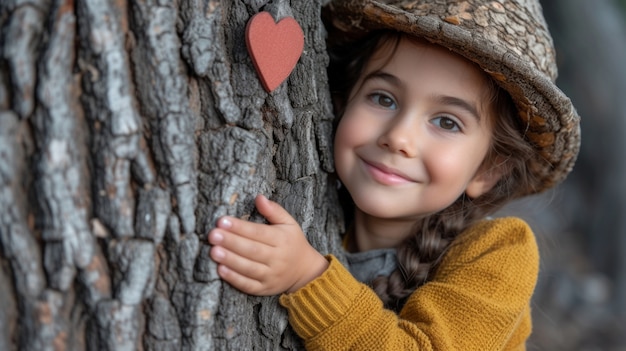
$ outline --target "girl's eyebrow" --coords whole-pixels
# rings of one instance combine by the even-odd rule
[[[376,79],[380,79],[385,81],[388,83],[397,87],[400,87],[404,85],[400,79],[394,75],[380,70],[376,70],[367,74],[363,80],[363,84],[369,80]]]
[[[475,104],[463,99],[453,96],[445,96],[441,95],[439,96],[435,96],[435,100],[439,103],[444,105],[448,105],[457,107],[467,111],[469,113],[476,118],[479,123],[481,120],[481,116]]]

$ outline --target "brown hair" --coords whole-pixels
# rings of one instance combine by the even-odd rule
[[[415,235],[408,238],[397,250],[397,268],[391,275],[378,277],[371,282],[372,287],[382,300],[387,308],[399,310],[409,295],[417,288],[427,282],[443,256],[458,235],[475,223],[498,209],[511,199],[521,196],[523,191],[537,182],[528,169],[527,160],[533,156],[534,150],[529,142],[523,138],[523,126],[511,97],[492,78],[488,76],[491,111],[494,116],[494,131],[490,149],[481,167],[481,171],[490,171],[490,168],[497,168],[503,175],[491,190],[477,198],[472,199],[463,194],[450,206],[421,220],[416,226]],[[329,79],[336,115],[341,117],[351,92],[371,56],[384,44],[392,44],[394,49],[405,34],[391,31],[379,31],[351,43],[329,43],[330,64],[329,69]],[[355,205],[350,201],[343,201],[350,204],[349,208],[344,207],[347,219],[351,220]]]

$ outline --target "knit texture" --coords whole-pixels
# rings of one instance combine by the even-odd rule
[[[449,249],[432,279],[412,294],[399,315],[383,308],[383,304],[371,288],[357,281],[333,255],[327,256],[330,264],[326,272],[296,292],[282,295],[279,302],[288,310],[290,324],[304,341],[307,350],[524,350],[526,341],[531,331],[530,301],[537,279],[539,264],[538,250],[533,233],[526,223],[516,217],[482,221],[459,236]]]

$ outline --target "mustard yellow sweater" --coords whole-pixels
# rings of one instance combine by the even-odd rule
[[[357,281],[335,257],[329,255],[330,266],[322,275],[294,293],[281,295],[280,302],[288,310],[290,324],[304,341],[307,350],[463,350],[525,350],[525,342],[531,331],[530,301],[537,279],[539,262],[538,251],[533,233],[525,222],[515,217],[482,221],[459,236],[446,254],[432,279],[413,293],[399,314],[384,309],[381,301],[371,288]]]

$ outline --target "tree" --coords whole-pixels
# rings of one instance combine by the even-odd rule
[[[276,299],[245,296],[217,278],[205,236],[217,218],[226,214],[262,221],[253,208],[253,198],[262,192],[283,205],[298,220],[312,244],[323,253],[337,251],[343,220],[336,201],[331,150],[332,112],[325,70],[327,59],[320,9],[324,1],[183,0],[170,2],[149,0],[110,1],[106,0],[10,0],[1,2],[0,118],[0,350],[128,350],[297,349],[300,345]],[[305,49],[289,79],[270,94],[263,90],[245,47],[244,33],[248,18],[265,9],[277,19],[293,15],[305,31]]]

